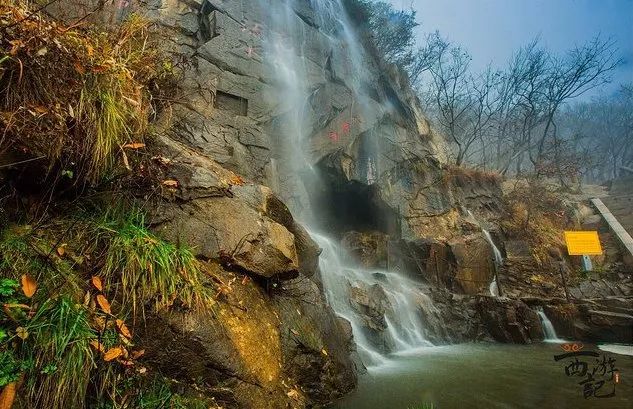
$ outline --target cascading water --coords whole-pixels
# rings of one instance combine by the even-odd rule
[[[547,342],[560,343],[566,342],[558,337],[554,328],[551,322],[546,315],[542,307],[538,307],[536,311],[540,319],[545,337],[544,341]]]
[[[308,33],[294,10],[292,0],[275,3],[261,2],[265,20],[264,56],[270,71],[274,90],[270,96],[278,112],[272,125],[273,131],[280,140],[276,149],[278,156],[273,170],[280,181],[277,192],[284,198],[296,217],[306,224],[311,235],[322,249],[320,265],[326,298],[336,313],[350,322],[359,353],[367,366],[376,366],[386,362],[384,354],[432,344],[426,340],[420,314],[421,309],[428,316],[438,315],[430,299],[422,291],[421,284],[389,271],[372,271],[355,266],[337,243],[326,234],[317,234],[319,224],[309,210],[313,204],[308,203],[309,190],[319,183],[319,176],[312,167],[308,151],[309,138],[315,130],[307,112],[310,99],[319,82],[314,63],[315,54],[306,49],[307,37],[313,47],[316,43],[329,51],[329,58],[336,60],[339,68],[346,70],[345,84],[353,93],[348,109],[350,117],[379,117],[384,110],[376,101],[371,100],[364,89],[363,84],[371,81],[366,68],[364,50],[356,36],[340,0],[312,0],[311,4],[319,31]],[[375,335],[367,330],[367,318],[354,309],[350,300],[352,288],[361,291],[372,288],[385,297],[384,314],[380,318],[382,345],[376,342]],[[367,167],[363,178],[368,185],[374,183],[380,173],[377,143],[368,143],[360,161]],[[359,127],[358,132],[365,132],[366,121],[359,119],[354,125]]]
[[[365,333],[363,319],[352,307],[350,303],[350,287],[357,287],[366,288],[377,285],[383,290],[388,300],[389,308],[385,315],[386,331],[394,346],[391,352],[401,351],[422,346],[433,346],[425,337],[425,332],[419,314],[419,309],[424,309],[432,314],[436,312],[435,308],[430,299],[421,289],[421,284],[392,272],[378,270],[372,271],[353,265],[349,262],[349,258],[332,239],[324,235],[311,232],[313,238],[323,250],[320,259],[324,287],[327,300],[338,315],[346,319],[351,323],[355,339],[364,363],[368,366],[380,365],[386,361],[379,348],[369,340]]]
[[[491,236],[489,231],[483,228],[470,210],[467,210],[467,214],[473,219],[480,228],[491,248],[494,256],[495,269],[497,272],[503,264],[503,258],[502,254],[494,242]],[[496,273],[489,285],[489,289],[490,295],[497,297],[499,296],[499,290],[497,280],[497,276]]]
[[[502,255],[500,251],[495,244],[488,230],[482,228],[482,231],[486,239],[490,245],[493,251],[494,256],[495,268],[496,272],[501,267],[503,263],[503,259]],[[499,292],[497,280],[497,275],[495,275],[489,286],[489,291],[491,295],[499,297]]]

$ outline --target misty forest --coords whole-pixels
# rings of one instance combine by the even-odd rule
[[[267,409],[624,408],[633,406],[633,5],[629,0],[595,1],[403,0],[0,0],[0,409]]]

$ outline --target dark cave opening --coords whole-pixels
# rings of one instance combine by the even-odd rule
[[[351,182],[338,173],[326,168],[320,167],[321,175],[321,182],[319,187],[313,190],[312,204],[316,220],[320,228],[339,237],[346,232],[351,231],[363,232],[378,231],[388,234],[394,238],[401,237],[401,226],[399,221],[398,212],[386,204],[380,196],[376,187],[353,180]]]

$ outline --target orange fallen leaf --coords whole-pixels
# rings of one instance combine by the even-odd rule
[[[109,301],[103,295],[99,294],[96,298],[98,304],[105,313],[111,314],[111,307]]]
[[[16,382],[11,382],[5,386],[0,396],[0,409],[10,409],[12,408],[16,393]]]
[[[123,320],[119,319],[116,320],[116,325],[120,333],[120,334],[129,339],[131,339],[132,335],[128,328]]]
[[[102,291],[103,291],[103,286],[101,278],[97,276],[92,276],[91,281],[93,285],[97,290]]]
[[[140,350],[132,351],[131,356],[132,359],[137,359],[143,355],[144,355],[145,351],[146,350],[142,349]]]
[[[96,340],[92,340],[89,344],[93,347],[99,352],[104,352],[104,347],[100,342]]]
[[[60,246],[56,249],[57,253],[60,257],[64,256],[65,252],[65,244],[64,244]]]
[[[178,182],[175,180],[165,180],[161,183],[164,185],[170,187],[178,187]]]
[[[79,62],[74,62],[74,64],[73,64],[75,69],[80,75],[84,75],[85,73],[85,69],[81,63]]]
[[[105,362],[111,361],[123,355],[123,349],[119,347],[115,347],[110,349],[105,353],[103,358]]]
[[[31,298],[33,296],[37,289],[37,284],[35,280],[29,275],[28,274],[24,274],[21,278],[22,288],[23,292],[27,298]]]
[[[147,146],[143,143],[131,143],[123,145],[123,148],[135,149],[139,149],[144,147]]]

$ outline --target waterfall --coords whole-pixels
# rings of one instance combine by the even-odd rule
[[[386,109],[368,95],[364,85],[372,82],[364,48],[357,38],[340,0],[313,0],[309,3],[315,14],[314,19],[318,29],[308,28],[294,9],[292,1],[268,2],[262,0],[264,36],[263,51],[269,77],[273,86],[269,95],[276,117],[271,125],[278,140],[275,151],[277,156],[271,165],[271,174],[279,179],[276,191],[286,202],[296,218],[305,224],[311,236],[322,249],[320,267],[326,300],[336,313],[350,322],[361,359],[369,367],[385,364],[387,354],[432,344],[427,340],[423,326],[421,311],[429,319],[435,319],[438,312],[421,284],[392,272],[370,270],[358,267],[329,235],[320,231],[311,211],[312,206],[323,205],[309,202],[312,192],[322,181],[313,167],[309,148],[316,124],[312,122],[309,113],[311,96],[326,79],[326,73],[315,69],[315,58],[326,58],[335,68],[352,94],[348,108],[350,119],[345,127],[355,126],[357,135],[368,130],[368,121],[363,119],[381,117]],[[380,175],[378,144],[374,141],[367,144],[364,157],[358,159],[367,170],[356,177],[366,180],[368,185],[374,183]],[[330,131],[331,143],[340,143],[338,135]],[[326,68],[327,61],[318,61]],[[376,305],[374,310],[366,304]]]
[[[467,210],[467,214],[471,217],[480,228],[491,248],[493,252],[494,258],[495,267],[495,271],[498,271],[503,264],[503,257],[500,251],[494,242],[488,230],[483,228],[470,210]],[[499,296],[499,290],[497,280],[497,276],[496,273],[489,285],[489,291],[490,295],[497,297]]]
[[[482,228],[482,231],[486,239],[490,245],[493,251],[494,256],[495,268],[495,272],[501,267],[503,263],[503,259],[502,255],[500,251],[495,244],[488,230]],[[498,297],[499,296],[499,292],[497,280],[497,275],[495,275],[489,286],[490,295]]]
[[[387,362],[383,351],[368,338],[363,316],[353,309],[350,300],[350,289],[355,286],[366,288],[378,285],[384,292],[388,303],[385,319],[386,328],[383,335],[394,346],[387,352],[398,352],[422,346],[433,346],[426,338],[418,310],[423,309],[431,317],[438,312],[430,298],[423,291],[422,285],[396,273],[380,270],[373,271],[353,265],[349,257],[340,246],[327,236],[311,231],[310,235],[322,249],[320,260],[323,284],[327,301],[338,315],[348,320],[351,324],[355,340],[364,363],[368,366],[376,366]]]
[[[544,341],[547,342],[559,343],[560,342],[565,342],[563,339],[559,339],[553,326],[551,322],[545,314],[543,308],[539,306],[536,311],[540,319],[545,337]]]

